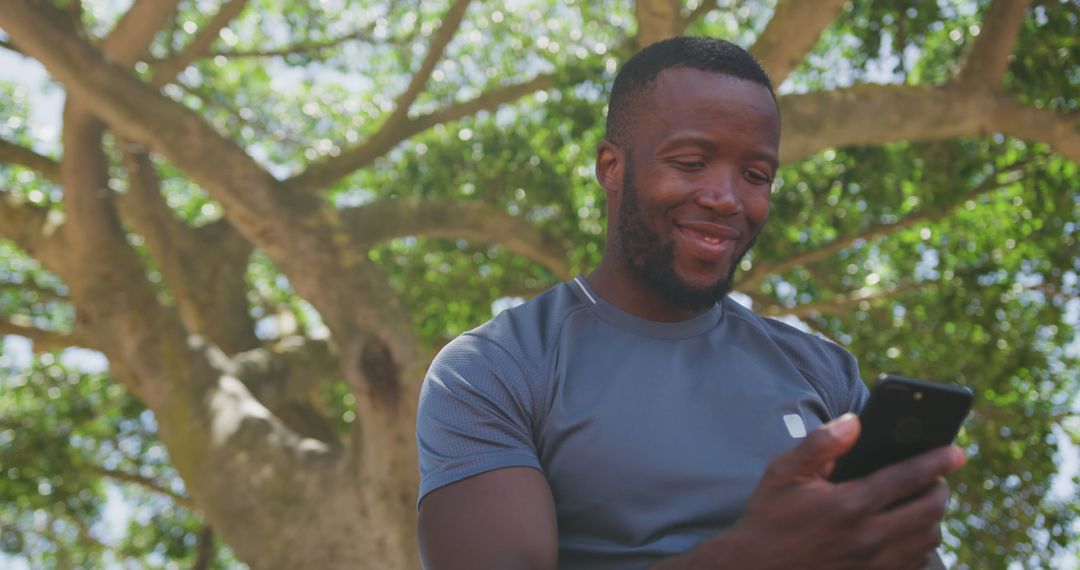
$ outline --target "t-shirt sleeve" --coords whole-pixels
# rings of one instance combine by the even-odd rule
[[[416,429],[420,474],[419,504],[428,493],[441,487],[481,473],[507,467],[529,467],[540,469],[533,432],[534,402],[527,376],[518,360],[495,342],[473,334],[464,334],[448,344],[434,360],[425,378],[420,392]]]
[[[855,357],[845,348],[828,340],[812,337],[814,348],[807,353],[813,355],[811,362],[804,363],[804,373],[812,374],[816,378],[833,419],[849,412],[859,414],[868,400],[869,392],[861,377],[859,366]]]
[[[785,350],[791,360],[818,391],[826,405],[831,419],[838,417],[849,412],[860,413],[868,400],[869,393],[862,379],[857,361],[847,349],[830,341],[798,331],[783,323],[771,321],[779,334],[773,337]]]
[[[840,376],[842,380],[839,393],[834,398],[838,403],[839,415],[849,412],[858,414],[864,409],[869,397],[869,391],[862,379],[857,361],[853,355],[841,346],[829,344],[838,362],[838,366],[841,371]]]

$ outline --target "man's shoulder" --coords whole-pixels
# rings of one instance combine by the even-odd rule
[[[807,365],[849,366],[855,359],[844,347],[820,336],[803,330],[781,320],[760,315],[729,297],[724,300],[727,314],[739,319],[756,328],[792,358]]]
[[[528,361],[543,357],[551,343],[555,341],[559,330],[570,315],[587,307],[568,283],[560,283],[520,305],[504,310],[476,328],[465,332],[448,344],[445,350],[455,351],[464,349],[470,351],[499,350],[521,361]]]
[[[503,311],[485,323],[460,335],[448,343],[433,360],[426,374],[420,397],[421,408],[429,409],[438,402],[455,402],[454,406],[461,406],[465,402],[486,409],[517,410],[526,415],[520,419],[521,426],[536,425],[543,416],[549,386],[546,380],[549,361],[557,352],[558,334],[563,322],[576,311],[585,306],[567,284],[563,283],[518,306]]]
[[[836,343],[803,330],[777,319],[761,316],[729,298],[726,302],[727,313],[757,328],[783,353],[785,357],[821,395],[830,411],[832,418],[849,411],[860,411],[864,405],[867,395],[866,385],[862,382],[857,360],[848,350]]]
[[[444,347],[431,363],[420,391],[417,412],[417,433],[421,478],[420,498],[438,488],[484,472],[511,467],[542,469],[536,452],[536,439],[548,409],[550,383],[546,373],[551,356],[557,353],[558,331],[562,323],[582,305],[567,284],[561,284],[516,307],[504,311],[478,327],[459,335]]]

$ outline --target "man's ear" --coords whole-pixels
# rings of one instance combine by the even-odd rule
[[[619,147],[607,139],[603,139],[597,146],[595,171],[597,180],[609,195],[620,192],[623,187],[624,170],[626,163],[624,151]]]

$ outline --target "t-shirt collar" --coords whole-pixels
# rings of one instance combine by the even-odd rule
[[[720,321],[723,315],[723,302],[718,302],[700,314],[682,321],[668,322],[654,321],[631,314],[606,301],[590,287],[584,276],[580,274],[567,284],[575,293],[598,317],[612,325],[629,332],[649,337],[671,339],[688,338],[702,334],[714,328]]]

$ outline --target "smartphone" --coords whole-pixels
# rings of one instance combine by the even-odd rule
[[[830,477],[835,483],[865,476],[880,468],[953,442],[973,402],[973,393],[965,387],[893,375],[883,375],[876,383],[866,406],[860,415],[861,433],[853,448],[839,460]]]

